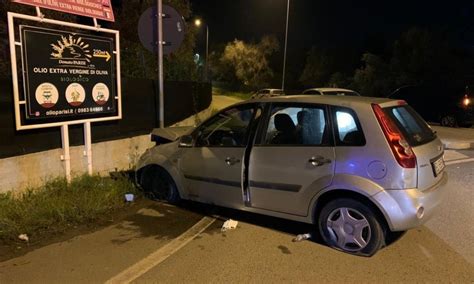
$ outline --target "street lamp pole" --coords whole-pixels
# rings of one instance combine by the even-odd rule
[[[208,48],[209,32],[209,27],[207,23],[206,24],[206,70],[205,68],[206,76],[206,81],[209,81],[209,77],[208,72],[209,72],[208,63],[209,62],[208,59]]]
[[[285,80],[286,59],[287,47],[288,29],[289,16],[289,12],[290,0],[287,0],[287,6],[286,25],[285,36],[284,55],[283,63],[282,80],[282,90],[284,90]]]
[[[205,74],[206,82],[208,79],[208,50],[209,32],[209,26],[206,22],[206,48],[205,65]],[[194,23],[196,27],[200,27],[202,23],[201,18],[200,20],[199,18],[195,20]]]

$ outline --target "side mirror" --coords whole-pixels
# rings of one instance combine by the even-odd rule
[[[181,137],[180,136],[179,143],[179,147],[186,147],[188,148],[193,146],[193,137],[190,135],[185,135]]]

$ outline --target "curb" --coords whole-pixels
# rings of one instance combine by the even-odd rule
[[[466,141],[453,141],[442,139],[441,138],[441,142],[443,143],[445,149],[459,150],[474,149],[474,142]]]

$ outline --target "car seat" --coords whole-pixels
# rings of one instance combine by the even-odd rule
[[[275,114],[274,124],[277,131],[276,135],[271,139],[271,144],[296,144],[296,137],[295,133],[296,127],[293,121],[289,115],[285,113]]]

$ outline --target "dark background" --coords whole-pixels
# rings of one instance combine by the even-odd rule
[[[444,40],[452,47],[470,53],[474,52],[474,1],[470,0],[447,1],[409,0],[387,1],[365,0],[360,1],[352,0],[325,1],[317,0],[290,0],[286,78],[286,87],[291,88],[301,88],[298,78],[305,66],[305,62],[308,51],[314,46],[326,50],[337,50],[338,57],[345,63],[340,70],[351,75],[355,69],[365,65],[361,60],[363,53],[373,53],[385,58],[390,57],[394,43],[405,32],[414,27],[447,36]],[[190,0],[194,16],[201,18],[209,28],[209,51],[221,50],[226,43],[237,39],[249,42],[257,42],[265,35],[275,35],[280,42],[280,50],[271,57],[271,66],[275,74],[274,85],[278,86],[282,73],[287,0]],[[198,35],[197,49],[201,51],[205,50],[205,30],[201,29]]]
[[[416,1],[400,0],[396,1],[354,0],[325,1],[317,0],[290,0],[290,7],[288,41],[288,52],[295,55],[303,53],[313,45],[330,46],[345,46],[348,50],[355,49],[377,53],[387,44],[395,39],[403,32],[414,26],[424,28],[449,31],[452,35],[452,44],[470,46],[474,45],[474,1],[470,0],[444,1],[434,1],[420,0]],[[247,41],[258,40],[265,34],[275,34],[283,45],[285,32],[286,10],[287,0],[190,0],[194,16],[203,18],[209,26],[210,35],[209,40],[212,45],[231,41],[236,38]]]

